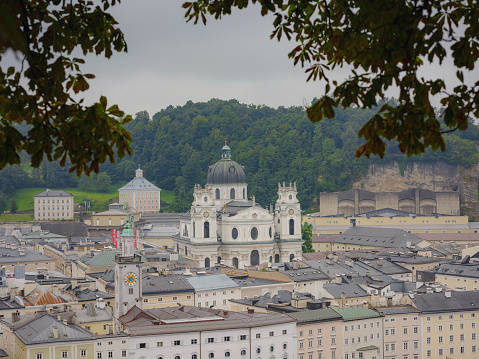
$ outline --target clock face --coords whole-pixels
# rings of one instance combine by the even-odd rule
[[[289,212],[290,215],[293,215],[294,214],[294,210],[292,209],[290,209]]]
[[[209,216],[209,212],[204,212],[203,216],[206,218],[210,217]]]
[[[124,279],[125,283],[129,286],[132,286],[136,284],[137,280],[137,275],[135,273],[131,272],[130,272],[126,274]]]

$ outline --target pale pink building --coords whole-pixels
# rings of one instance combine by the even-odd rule
[[[129,208],[141,212],[159,212],[160,208],[160,195],[161,189],[157,187],[143,177],[143,171],[139,167],[136,171],[136,175],[134,179],[121,188],[119,190],[119,203],[124,205]]]

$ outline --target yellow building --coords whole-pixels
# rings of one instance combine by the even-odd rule
[[[435,274],[435,282],[439,283],[443,286],[451,289],[452,290],[458,290],[477,291],[479,287],[479,263],[469,263],[465,264],[444,264],[430,269],[429,272]]]
[[[428,216],[412,215],[408,216],[391,214],[390,216],[372,216],[368,217],[363,215],[348,217],[339,216],[321,217],[313,214],[303,216],[303,223],[307,222],[313,225],[313,234],[330,234],[335,235],[344,233],[347,229],[351,227],[351,220],[355,220],[357,226],[384,228],[392,228],[401,229],[407,232],[412,233],[477,233],[477,229],[470,226],[467,216],[444,216],[440,215],[434,216]]]
[[[420,294],[411,294],[407,295],[401,300],[403,304],[409,304],[416,308],[421,314],[421,335],[416,337],[422,337],[422,358],[429,359],[435,358],[462,359],[470,359],[477,358],[478,354],[478,342],[477,338],[479,323],[478,319],[479,311],[479,293],[470,291],[458,292],[445,291],[447,292],[440,292]]]
[[[174,275],[158,276],[149,274],[143,277],[142,286],[142,296],[143,300],[142,307],[144,309],[173,307],[181,305],[195,306],[194,298],[195,298],[194,288],[183,275]]]

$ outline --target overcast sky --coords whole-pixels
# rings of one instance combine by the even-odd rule
[[[324,84],[317,83],[306,83],[306,75],[300,66],[295,67],[287,55],[294,45],[285,41],[280,43],[269,38],[272,28],[271,18],[261,17],[258,7],[236,12],[220,21],[209,19],[207,26],[185,22],[182,0],[124,0],[111,11],[125,34],[129,53],[115,53],[109,60],[93,56],[89,57],[83,69],[96,75],[86,96],[87,100],[97,100],[101,94],[107,96],[110,101],[119,104],[121,108],[132,114],[146,109],[151,115],[170,105],[183,105],[189,100],[196,102],[217,98],[228,100],[234,98],[243,103],[273,106],[300,106],[323,94]]]
[[[251,6],[247,10],[237,11],[219,21],[209,17],[207,25],[186,23],[181,5],[186,0],[123,0],[121,4],[114,6],[111,11],[125,35],[128,46],[128,53],[116,53],[108,60],[101,56],[88,56],[82,72],[96,74],[96,79],[90,81],[90,89],[84,95],[88,103],[99,100],[100,95],[106,95],[110,104],[117,103],[126,113],[133,114],[146,109],[151,115],[170,105],[183,105],[189,100],[196,102],[217,98],[226,100],[234,98],[243,103],[279,107],[300,106],[304,104],[310,104],[313,98],[324,95],[324,83],[316,82],[307,83],[304,69],[299,66],[294,67],[287,55],[294,45],[285,39],[280,42],[269,38],[273,28],[271,17],[262,17],[258,6]],[[426,78],[439,74],[449,83],[455,85],[455,70],[451,64],[440,67],[436,65],[424,67],[421,73]],[[343,69],[336,69],[329,79],[344,80],[348,72]],[[479,81],[479,71],[465,75],[468,82]],[[439,101],[432,100],[434,106],[439,106]],[[388,96],[393,97],[397,94],[389,91]]]

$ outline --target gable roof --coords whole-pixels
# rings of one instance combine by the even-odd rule
[[[33,197],[73,197],[73,194],[66,192],[62,190],[53,190],[47,189],[47,190],[36,195]]]
[[[23,343],[27,345],[47,343],[52,342],[67,342],[72,341],[95,340],[94,334],[78,326],[71,324],[65,324],[49,314],[46,314],[34,319],[15,330],[14,333]],[[55,339],[54,332],[54,327],[58,328],[58,337]]]
[[[312,310],[308,310],[292,313],[287,314],[296,320],[298,324],[306,324],[326,321],[341,320],[342,316],[337,313],[334,309],[330,308],[326,308],[322,309]]]
[[[173,275],[159,276],[147,275],[142,277],[142,291],[143,295],[148,295],[164,293],[192,292],[194,292],[194,288],[189,282],[183,275]]]
[[[446,292],[417,294],[411,299],[414,306],[420,311],[425,313],[444,312],[471,311],[477,311],[479,307],[479,292],[475,291],[454,291],[452,292]],[[446,297],[446,294],[450,295],[450,297]]]
[[[130,190],[140,190],[144,191],[155,190],[159,190],[161,189],[154,185],[143,177],[135,177],[135,178],[119,189],[119,191]]]
[[[353,308],[333,308],[343,319],[344,321],[348,321],[366,319],[380,317],[381,315],[375,311],[372,310],[368,308],[362,307],[357,307]]]
[[[412,234],[399,229],[383,228],[357,226],[350,228],[337,238],[334,243],[380,247],[407,247],[408,243],[414,245],[424,240]]]
[[[345,298],[371,296],[362,287],[355,283],[328,283],[323,285],[323,290],[330,294],[334,299],[340,299],[343,292],[347,297]],[[327,297],[324,292],[322,297]]]
[[[239,287],[239,285],[225,274],[198,275],[186,278],[189,283],[193,286],[196,292],[214,290],[220,289],[235,288]]]

